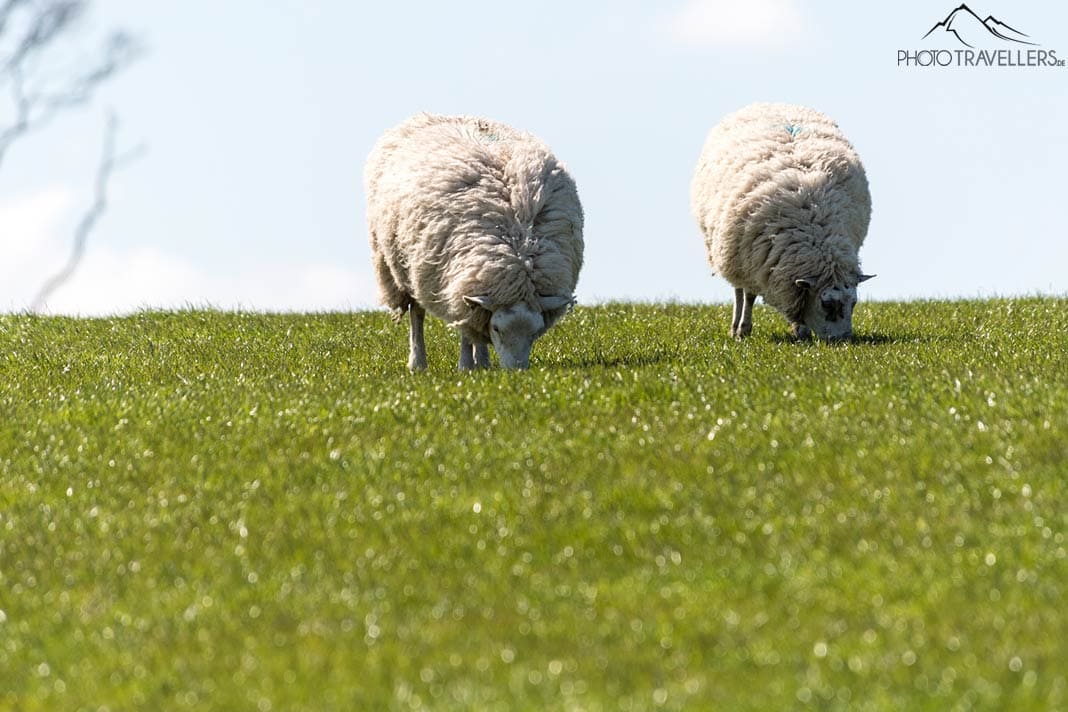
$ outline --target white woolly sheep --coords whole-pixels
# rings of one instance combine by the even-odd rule
[[[810,333],[827,340],[850,339],[857,284],[871,277],[861,273],[858,254],[868,229],[872,205],[865,172],[855,150],[828,116],[811,109],[783,104],[753,104],[724,118],[707,136],[691,185],[691,208],[704,235],[710,266],[736,288],[731,335],[740,339],[752,333],[752,307],[757,295],[788,318],[794,336],[807,339]]]
[[[428,367],[422,327],[427,311],[461,332],[460,370],[489,367],[488,343],[492,343],[504,368],[528,368],[532,344],[572,306],[583,254],[583,213],[573,179],[547,146],[532,135],[486,119],[420,114],[384,133],[366,161],[365,178],[370,242],[381,300],[399,320],[407,310],[410,318],[410,370],[417,371]]]

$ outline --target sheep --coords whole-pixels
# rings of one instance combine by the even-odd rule
[[[426,311],[460,332],[460,371],[488,367],[490,363],[488,346],[491,342],[504,369],[528,369],[532,344],[562,317],[575,302],[574,293],[583,258],[583,213],[573,178],[545,144],[532,135],[503,124],[477,117],[418,114],[388,131],[376,143],[365,165],[365,179],[370,246],[381,300],[399,321],[407,310],[410,321],[408,368],[414,372],[428,368],[423,330]]]
[[[704,236],[710,266],[735,287],[735,301],[730,335],[741,340],[752,332],[752,309],[757,295],[785,316],[796,339],[808,339],[812,334],[829,341],[852,338],[852,312],[857,299],[856,285],[874,276],[861,274],[858,253],[867,233],[872,208],[866,173],[855,151],[834,122],[824,114],[805,107],[783,104],[753,104],[724,118],[707,136],[691,185],[691,209]]]

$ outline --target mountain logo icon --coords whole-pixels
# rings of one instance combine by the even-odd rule
[[[1004,41],[1027,45],[1038,46],[1037,43],[1030,41],[1030,36],[989,15],[983,20],[965,4],[961,4],[950,12],[943,20],[935,24],[922,38],[925,39],[937,31],[941,30],[952,35],[964,46],[972,48],[982,40],[992,37]]]

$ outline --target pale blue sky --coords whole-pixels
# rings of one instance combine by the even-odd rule
[[[861,298],[878,299],[1068,293],[1068,228],[1064,219],[1068,69],[921,69],[896,67],[896,50],[946,47],[946,39],[919,38],[958,3],[910,0],[888,4],[791,0],[634,2],[447,3],[250,0],[159,2],[100,0],[78,40],[89,49],[107,27],[122,26],[140,35],[151,52],[103,91],[94,103],[17,145],[0,171],[0,312],[26,309],[37,288],[65,259],[73,223],[88,201],[108,106],[121,115],[123,141],[148,143],[149,153],[114,178],[114,201],[94,233],[82,271],[49,302],[52,312],[96,314],[187,305],[287,310],[372,308],[376,299],[366,238],[362,169],[367,154],[381,132],[417,111],[481,114],[541,135],[576,178],[586,214],[586,262],[577,291],[580,302],[672,299],[703,302],[728,300],[730,286],[710,273],[688,202],[688,183],[706,133],[722,116],[755,100],[808,104],[833,116],[854,143],[868,170],[875,211],[862,258],[864,269],[880,276],[861,287]],[[1068,4],[977,0],[969,5],[982,16],[993,14],[1068,59]]]

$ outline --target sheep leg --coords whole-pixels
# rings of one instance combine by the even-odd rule
[[[730,333],[732,337],[740,340],[751,334],[752,328],[752,311],[757,295],[753,293],[747,293],[743,288],[736,288],[732,323]]]
[[[481,343],[474,345],[474,357],[475,367],[482,369],[490,368],[490,360],[488,344]]]
[[[466,336],[461,335],[461,344],[458,370],[463,371],[471,370],[475,367],[474,352],[474,345],[468,340]]]
[[[738,336],[738,329],[740,324],[741,318],[742,307],[744,299],[744,290],[737,287],[734,291],[735,299],[732,320],[730,330],[730,335],[736,339]]]
[[[744,302],[740,322],[738,326],[737,338],[743,338],[750,335],[752,331],[752,314],[753,308],[757,295],[751,292],[746,292],[744,296]]]
[[[410,328],[410,353],[408,367],[412,372],[423,371],[427,369],[427,360],[424,336],[424,329],[425,309],[413,301],[409,306]]]

